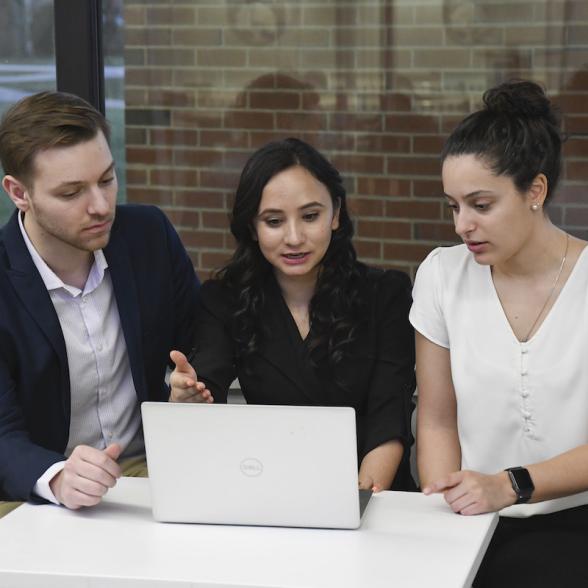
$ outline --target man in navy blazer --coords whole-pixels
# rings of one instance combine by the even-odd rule
[[[6,113],[0,125],[0,159],[5,172],[2,185],[18,209],[0,232],[0,500],[48,500],[74,508],[96,504],[122,473],[119,461],[144,455],[139,403],[146,400],[167,401],[169,392],[164,380],[169,349],[189,350],[193,337],[195,301],[199,284],[190,261],[174,229],[161,211],[151,206],[116,205],[117,181],[108,141],[108,125],[100,113],[76,96],[48,91],[23,99]]]

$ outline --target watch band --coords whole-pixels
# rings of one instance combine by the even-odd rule
[[[513,489],[517,497],[515,504],[519,504],[528,502],[532,495],[535,488],[529,472],[526,468],[519,466],[512,467],[505,470],[508,474]]]

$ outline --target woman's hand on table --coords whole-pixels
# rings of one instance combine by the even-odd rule
[[[498,511],[505,507],[513,505],[516,501],[516,495],[513,489],[507,472],[504,471],[490,475],[472,471],[463,470],[451,473],[428,485],[422,490],[424,494],[443,493],[445,500],[454,512],[464,515],[472,515]]]

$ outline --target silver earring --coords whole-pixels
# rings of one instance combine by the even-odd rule
[[[533,203],[535,204],[532,204],[531,208],[533,211],[537,211],[539,209],[539,205],[537,203]]]

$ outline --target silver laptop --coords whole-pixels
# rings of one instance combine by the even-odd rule
[[[353,529],[360,525],[360,507],[356,445],[355,414],[353,408],[329,407],[185,404],[144,402],[142,412],[154,518],[159,521],[216,524],[258,525]]]

